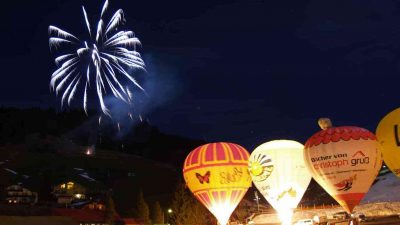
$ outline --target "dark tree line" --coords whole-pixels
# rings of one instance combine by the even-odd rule
[[[134,154],[165,163],[169,163],[179,167],[188,153],[203,142],[182,137],[170,135],[161,132],[155,127],[146,122],[141,122],[137,120],[126,120],[120,124],[121,130],[118,129],[117,121],[103,116],[100,124],[99,121],[99,115],[95,113],[89,113],[89,117],[81,110],[72,110],[60,112],[53,109],[30,108],[26,109],[0,107],[0,145],[13,144],[26,144],[27,150],[42,152],[63,151],[67,152],[80,149],[79,146],[95,146],[100,149],[119,151]]]

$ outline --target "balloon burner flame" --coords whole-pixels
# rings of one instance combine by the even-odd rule
[[[290,225],[292,224],[293,210],[290,206],[289,202],[287,201],[282,201],[278,204],[280,204],[280,206],[277,210],[279,219],[280,219],[282,225]]]

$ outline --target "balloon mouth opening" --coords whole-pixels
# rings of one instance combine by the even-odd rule
[[[279,219],[280,219],[282,225],[290,225],[292,224],[293,210],[294,209],[288,208],[281,208],[277,209]]]
[[[218,220],[218,225],[228,225],[228,221],[222,220]]]
[[[230,217],[232,213],[236,207],[228,202],[225,202],[221,204],[214,204],[210,209],[211,213],[214,215],[217,220],[219,225],[227,225]]]
[[[226,216],[218,216],[220,217],[216,217],[218,222],[218,225],[228,225],[229,217],[227,219]]]

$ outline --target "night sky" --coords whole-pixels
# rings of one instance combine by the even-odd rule
[[[156,1],[110,0],[109,14],[119,8],[124,10],[127,21],[124,27],[133,30],[144,46],[140,50],[147,65],[148,72],[144,85],[148,90],[149,96],[147,116],[151,124],[159,128],[162,132],[209,141],[229,141],[239,143],[251,150],[261,143],[274,139],[292,139],[302,142],[318,130],[317,119],[321,117],[330,117],[336,125],[357,125],[374,131],[379,121],[386,113],[400,106],[400,1],[323,1],[317,0],[305,1],[229,0],[175,1]],[[94,25],[104,1],[50,0],[35,1],[4,1],[0,9],[2,54],[0,54],[1,77],[0,88],[0,104],[7,106],[60,108],[59,100],[49,89],[50,75],[56,67],[48,46],[48,25],[55,25],[79,36],[86,31],[80,5],[84,4]]]

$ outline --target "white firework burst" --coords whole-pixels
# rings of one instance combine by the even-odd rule
[[[91,26],[84,6],[82,6],[83,13],[89,36],[89,40],[82,40],[74,35],[55,26],[49,25],[49,42],[50,50],[54,49],[57,50],[61,47],[67,48],[68,52],[55,58],[55,63],[59,68],[53,72],[51,76],[50,85],[51,90],[55,91],[56,95],[62,94],[61,101],[62,106],[66,101],[69,105],[79,89],[83,91],[83,108],[87,114],[88,93],[91,88],[95,88],[102,112],[111,117],[110,111],[107,106],[104,100],[105,95],[109,92],[115,97],[130,105],[132,104],[132,94],[127,86],[123,86],[122,82],[126,81],[130,82],[140,90],[145,91],[132,75],[132,71],[139,69],[145,70],[145,64],[136,48],[141,43],[132,31],[119,31],[118,27],[125,22],[124,14],[122,9],[117,10],[113,15],[107,24],[104,22],[103,17],[108,7],[108,0],[106,0],[102,8],[100,18],[97,24],[96,33],[92,33]]]

